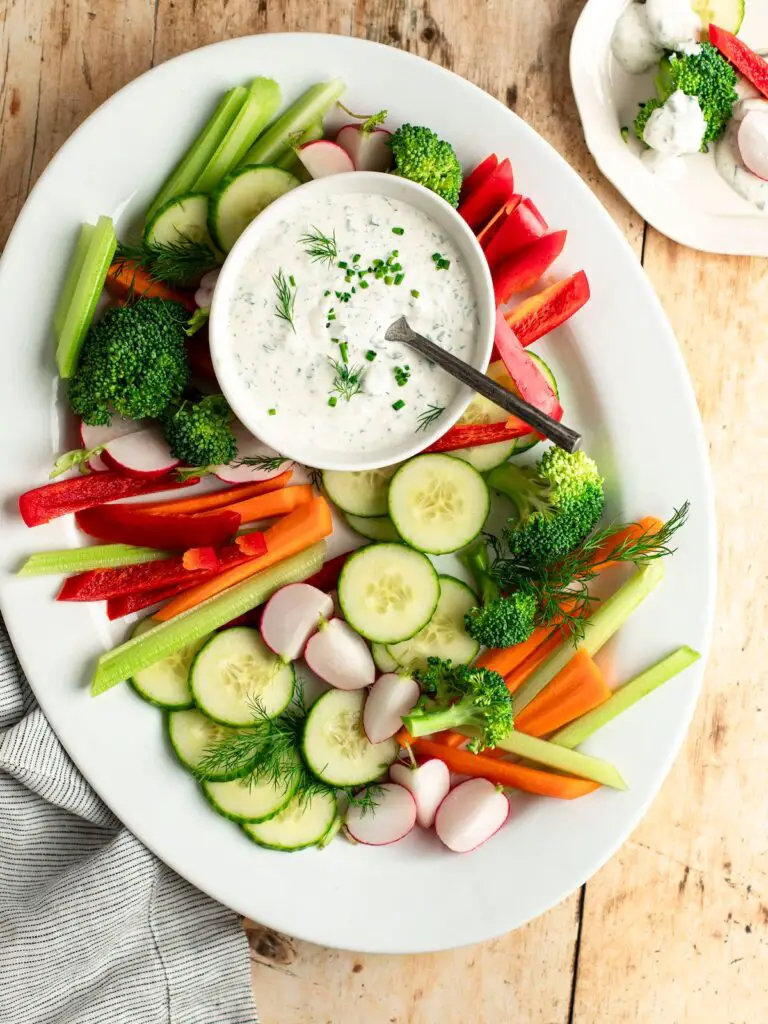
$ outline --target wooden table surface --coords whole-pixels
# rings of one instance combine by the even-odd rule
[[[453,952],[407,957],[360,956],[297,943],[246,922],[253,952],[253,984],[263,1024],[456,1024],[469,1020],[521,1024],[759,1024],[768,1020],[768,714],[765,580],[768,575],[768,434],[763,416],[768,386],[768,265],[765,260],[711,256],[680,247],[649,228],[600,175],[585,148],[568,79],[568,45],[582,2],[569,0],[0,0],[0,247],[4,242],[30,188],[60,145],[95,107],[144,70],[183,51],[229,37],[266,31],[309,30],[363,36],[411,51],[458,72],[508,104],[556,147],[588,182],[629,239],[666,308],[687,361],[705,424],[717,491],[720,569],[714,644],[702,696],[685,746],[652,809],[624,847],[580,892],[526,927],[493,942]]]

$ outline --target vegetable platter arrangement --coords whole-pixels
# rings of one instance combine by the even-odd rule
[[[18,575],[62,574],[59,602],[104,602],[109,619],[128,619],[128,639],[99,658],[91,681],[94,697],[125,681],[164,715],[171,746],[214,810],[259,845],[279,851],[326,847],[338,834],[370,847],[396,843],[415,829],[432,830],[445,851],[468,852],[488,841],[510,818],[510,792],[569,802],[602,788],[626,789],[620,767],[579,749],[591,735],[698,659],[698,653],[683,645],[612,690],[595,656],[660,584],[689,509],[686,501],[665,522],[652,514],[636,522],[604,522],[604,476],[590,455],[546,447],[529,425],[477,396],[459,420],[416,456],[384,469],[356,472],[300,467],[249,434],[235,418],[216,381],[207,341],[207,322],[219,269],[244,230],[264,208],[310,179],[362,170],[405,177],[455,207],[482,247],[492,278],[497,311],[490,377],[558,420],[563,414],[556,375],[529,347],[576,314],[591,297],[585,272],[554,278],[550,270],[566,244],[566,231],[551,227],[532,199],[517,192],[511,159],[493,153],[473,168],[463,168],[452,145],[425,125],[391,124],[386,111],[358,115],[341,106],[342,80],[318,82],[280,113],[281,89],[273,79],[259,78],[229,90],[147,210],[142,234],[118,240],[110,217],[82,226],[53,320],[57,365],[80,436],[80,446],[59,457],[47,482],[19,496],[19,514],[30,529],[71,514],[90,545],[31,555]],[[408,242],[406,228],[395,222],[387,253],[344,253],[321,223],[297,242],[306,256],[340,277],[335,305],[352,307],[367,290],[399,290],[417,305],[422,297],[399,253]],[[355,361],[351,343],[333,336],[335,318],[322,306],[334,366],[327,409],[359,409],[377,352]],[[393,412],[408,410],[415,434],[439,423],[443,407],[409,405],[421,372],[414,362],[392,368]],[[275,270],[267,315],[290,333],[300,279]],[[328,559],[325,541],[343,529],[359,546]],[[433,282],[453,269],[445,251],[434,251],[427,266]],[[339,104],[349,122],[328,138],[323,120]],[[599,576],[607,592],[599,599],[592,585]]]

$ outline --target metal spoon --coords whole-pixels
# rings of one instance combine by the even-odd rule
[[[403,316],[390,325],[384,336],[386,340],[404,343],[437,364],[448,373],[480,394],[519,418],[560,447],[570,452],[577,451],[581,446],[581,435],[551,417],[516,395],[501,387],[484,374],[478,371],[465,362],[413,330]]]

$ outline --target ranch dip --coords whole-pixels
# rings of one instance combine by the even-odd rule
[[[416,436],[426,417],[435,417],[454,400],[459,385],[441,369],[404,346],[383,340],[385,330],[404,314],[413,328],[460,358],[471,362],[477,344],[479,321],[477,300],[465,262],[450,237],[430,216],[401,200],[377,194],[352,193],[309,198],[304,204],[295,203],[246,256],[231,290],[227,314],[229,337],[240,385],[260,412],[275,417],[277,431],[301,435],[315,446],[336,452],[369,452]]]

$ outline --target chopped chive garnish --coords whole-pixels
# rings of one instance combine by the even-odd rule
[[[404,386],[410,378],[410,370],[409,366],[401,367],[396,365],[393,370],[394,377],[397,384],[400,387]]]
[[[393,277],[389,275],[388,275],[384,277],[384,281],[385,285],[392,285],[393,283]]]
[[[396,235],[402,236],[404,233],[404,228],[400,227],[393,227],[392,229],[392,233]]]
[[[367,350],[365,358],[370,362],[374,361],[377,355],[377,353],[373,350]]]
[[[361,254],[357,253],[352,256],[352,261],[353,263],[357,263],[360,259],[361,258]]]
[[[356,293],[356,287],[353,286],[351,290],[351,293],[354,294]]]
[[[440,253],[436,252],[434,253],[433,253],[431,259],[435,262],[439,261],[442,258]]]
[[[402,273],[397,273],[394,280],[395,285],[398,285],[402,284],[405,275]]]
[[[383,265],[383,261],[380,259],[374,259],[373,262],[373,268],[377,268]]]
[[[328,403],[327,401],[328,406],[333,407],[335,407],[337,403],[337,399],[336,396],[331,395],[328,399]]]
[[[296,283],[295,278],[292,274],[289,278],[289,282],[291,286],[295,288],[296,287]]]
[[[348,363],[348,342],[341,342],[339,346],[340,355],[343,363]]]
[[[330,296],[331,293],[330,290],[325,290],[323,294],[324,294],[324,297],[326,297]]]
[[[277,408],[272,408],[268,409],[268,416],[272,416],[276,415],[277,410],[275,409]]]
[[[349,264],[345,261],[338,261],[337,266],[342,269],[347,269],[348,265]]]
[[[412,289],[410,293],[413,298],[417,298],[420,296],[420,292],[416,289]]]
[[[392,404],[392,408],[394,411],[398,411],[405,407],[405,401],[399,400]]]
[[[331,342],[336,344],[340,343],[340,339],[337,337],[331,337]]]
[[[400,263],[398,262],[391,265],[391,269],[396,272],[401,271],[402,267]]]
[[[360,288],[364,290],[368,288],[369,286],[368,282],[367,282],[363,280],[360,283]]]
[[[392,250],[391,257],[396,259],[399,255],[399,250],[394,249],[396,250]]]

